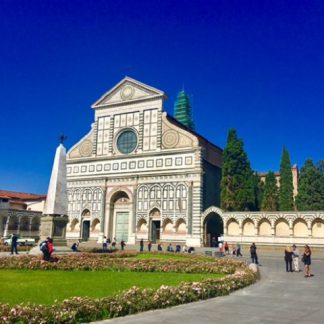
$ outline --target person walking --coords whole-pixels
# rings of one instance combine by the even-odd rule
[[[258,265],[259,263],[258,264],[258,260],[257,251],[256,253],[257,248],[255,244],[256,243],[252,243],[250,247],[250,252],[252,263],[254,263]]]
[[[295,244],[293,244],[292,248],[293,256],[292,254],[293,262],[294,270],[295,272],[299,272],[300,271],[299,266],[299,251]]]
[[[286,246],[286,248],[284,252],[285,253],[285,257],[284,257],[286,265],[286,272],[293,272],[292,267],[292,259],[293,253],[290,247],[291,246]]]
[[[17,250],[17,244],[18,236],[17,238],[16,234],[12,234],[11,239],[11,254],[12,256],[15,252],[17,256],[19,254]]]
[[[241,251],[241,247],[240,243],[237,243],[236,246],[236,255],[237,257],[241,256],[242,257]]]
[[[309,246],[307,245],[305,245],[304,252],[302,260],[304,264],[304,276],[306,277],[310,277],[314,275],[310,274],[311,256],[311,250]]]
[[[142,238],[140,241],[140,252],[143,252],[144,250],[144,242]]]

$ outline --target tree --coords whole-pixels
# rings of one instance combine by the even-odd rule
[[[257,172],[254,172],[254,182],[255,200],[255,210],[257,211],[261,210],[262,199],[264,190],[264,184],[259,175]]]
[[[255,197],[253,173],[247,155],[244,150],[242,140],[237,138],[236,129],[230,129],[228,135],[227,144],[224,150],[223,155],[222,177],[221,184],[221,207],[226,210],[231,211],[235,210],[239,211],[250,210],[255,210]]]
[[[309,210],[313,210],[315,211],[320,210],[324,210],[324,172],[322,166],[322,161],[320,161],[318,167],[315,166],[312,160],[307,160],[302,168],[300,172],[299,181],[298,194],[296,198],[296,205],[298,210],[302,211]]]
[[[264,211],[277,211],[278,209],[278,189],[276,181],[275,174],[271,171],[269,171],[267,175],[266,175],[263,194],[261,209]]]
[[[289,154],[286,148],[284,146],[283,150],[280,167],[280,177],[279,200],[279,210],[282,211],[289,211],[294,210],[293,186],[292,172],[291,168],[291,164]]]

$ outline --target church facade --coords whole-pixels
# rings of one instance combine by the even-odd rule
[[[212,206],[219,206],[222,157],[222,150],[169,115],[164,111],[163,104],[166,98],[164,92],[130,78],[126,77],[93,104],[94,118],[90,131],[70,149],[67,155],[67,178],[69,223],[67,230],[67,239],[101,240],[103,236],[125,241],[132,244],[141,239],[157,242],[176,242],[193,246],[208,245],[212,236],[219,236],[224,232],[222,223],[217,224],[217,218],[213,218],[209,225],[202,222],[202,212]]]

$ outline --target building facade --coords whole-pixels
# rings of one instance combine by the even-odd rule
[[[103,237],[122,239],[132,244],[141,239],[166,242],[177,242],[193,246],[199,246],[211,239],[211,235],[219,236],[223,230],[219,227],[212,233],[207,233],[201,225],[201,216],[203,211],[212,206],[219,206],[222,157],[222,150],[170,116],[163,109],[163,104],[166,97],[163,92],[130,78],[126,77],[91,106],[94,110],[94,121],[88,134],[72,147],[67,154],[67,178],[69,222],[67,232],[67,239],[99,240]]]
[[[0,237],[6,237],[14,233],[24,237],[38,238],[42,213],[47,195],[40,195],[16,192],[4,190],[0,190]]]

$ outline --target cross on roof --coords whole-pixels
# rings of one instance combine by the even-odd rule
[[[61,144],[63,144],[66,139],[67,141],[67,136],[63,133],[61,133],[58,138]]]

